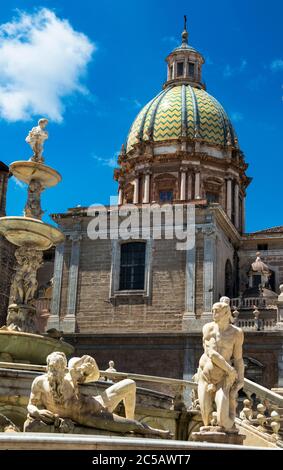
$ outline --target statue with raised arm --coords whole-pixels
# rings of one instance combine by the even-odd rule
[[[210,425],[215,423],[213,416],[214,409],[216,408],[216,415],[217,431],[230,432],[235,429],[235,421],[238,391],[243,387],[244,381],[244,364],[242,355],[243,335],[243,331],[231,323],[231,313],[229,302],[223,300],[214,304],[212,309],[213,317],[213,321],[203,326],[203,342],[204,352],[199,361],[198,378],[198,396],[201,413],[204,424],[203,431],[210,431]]]
[[[32,128],[25,140],[31,147],[34,152],[32,158],[31,156],[31,160],[40,163],[44,163],[44,159],[42,155],[43,149],[43,145],[46,139],[48,139],[48,133],[45,129],[48,123],[48,119],[42,118],[38,120],[38,125]]]
[[[27,432],[38,431],[43,432],[51,424],[53,432],[74,432],[74,426],[80,426],[124,434],[129,432],[133,432],[144,435],[171,438],[170,432],[153,428],[145,424],[135,420],[136,385],[133,380],[125,379],[105,389],[101,394],[94,396],[81,393],[80,384],[96,381],[100,378],[99,370],[96,362],[91,356],[85,355],[80,358],[73,358],[69,361],[68,368],[65,354],[61,352],[53,352],[47,358],[47,373],[35,378],[31,388],[31,392],[28,407],[28,418],[23,428]],[[125,417],[118,416],[112,412],[122,400],[125,410]]]

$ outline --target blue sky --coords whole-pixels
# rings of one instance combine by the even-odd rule
[[[54,188],[47,190],[43,197],[43,207],[48,213],[65,211],[69,207],[109,202],[109,195],[116,195],[117,187],[113,179],[113,163],[116,155],[126,138],[129,127],[140,108],[159,92],[166,76],[165,57],[179,41],[183,23],[183,13],[188,15],[189,43],[203,53],[207,61],[203,69],[203,75],[208,91],[220,101],[232,119],[249,166],[248,174],[254,178],[248,191],[247,206],[247,231],[283,224],[282,207],[283,142],[282,137],[283,76],[282,3],[278,0],[262,1],[250,0],[197,2],[160,0],[103,0],[70,0],[54,1],[10,0],[1,4],[0,21],[0,37],[0,133],[0,159],[8,164],[14,160],[28,159],[31,155],[25,140],[28,131],[43,114],[51,117],[48,129],[50,137],[45,146],[46,163],[58,170],[63,175],[63,182]],[[21,215],[26,197],[25,190],[11,180],[8,195],[8,215]],[[17,46],[28,36],[32,48],[24,48],[19,60]],[[60,56],[61,45],[66,44],[71,57]],[[52,27],[51,33],[44,33],[43,21]],[[37,33],[41,34],[40,51],[37,42]],[[24,11],[25,15],[19,16],[16,9]],[[41,7],[46,9],[43,18]]]

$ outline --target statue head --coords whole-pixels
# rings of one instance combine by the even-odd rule
[[[42,128],[40,129],[44,129],[47,126],[48,122],[49,122],[47,118],[41,118],[40,120],[39,118],[38,125]]]
[[[212,310],[213,318],[214,322],[218,323],[222,322],[226,320],[229,322],[233,319],[232,318],[230,307],[228,303],[221,301],[223,302],[218,302],[214,304],[213,305]]]
[[[47,356],[47,376],[51,394],[53,399],[55,403],[59,404],[63,404],[65,399],[64,394],[64,390],[63,386],[64,382],[64,378],[66,373],[67,362],[65,354],[62,352],[53,352]]]
[[[230,306],[230,298],[226,296],[222,296],[219,301],[220,302],[226,303],[226,304]]]
[[[70,359],[68,364],[68,368],[74,383],[85,383],[94,381],[98,381],[100,375],[98,367],[95,359],[88,355],[85,355],[81,357],[75,357]]]
[[[113,360],[110,360],[109,362],[109,366],[110,368],[114,368],[115,365]]]
[[[17,313],[18,311],[18,305],[14,303],[12,305],[11,303],[8,307],[8,313],[10,314]]]
[[[48,355],[46,360],[48,373],[52,374],[50,375],[60,376],[65,374],[67,365],[67,360],[65,354],[62,352],[58,352],[58,351],[52,353]]]

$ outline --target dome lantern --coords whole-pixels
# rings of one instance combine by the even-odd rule
[[[185,15],[184,17],[184,29],[182,33],[182,44],[176,48],[166,57],[167,67],[167,80],[164,85],[164,88],[173,84],[189,84],[197,88],[201,88],[205,89],[205,86],[202,82],[202,66],[205,62],[203,56],[196,50],[188,44],[187,20]]]

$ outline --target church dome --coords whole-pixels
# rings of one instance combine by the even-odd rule
[[[127,140],[126,151],[129,152],[136,143],[148,141],[158,142],[174,140],[184,136],[189,139],[201,141],[208,144],[219,146],[231,145],[237,147],[237,137],[228,116],[220,103],[203,89],[192,86],[186,83],[169,85],[160,93],[147,104],[143,108],[136,117],[130,129]]]

